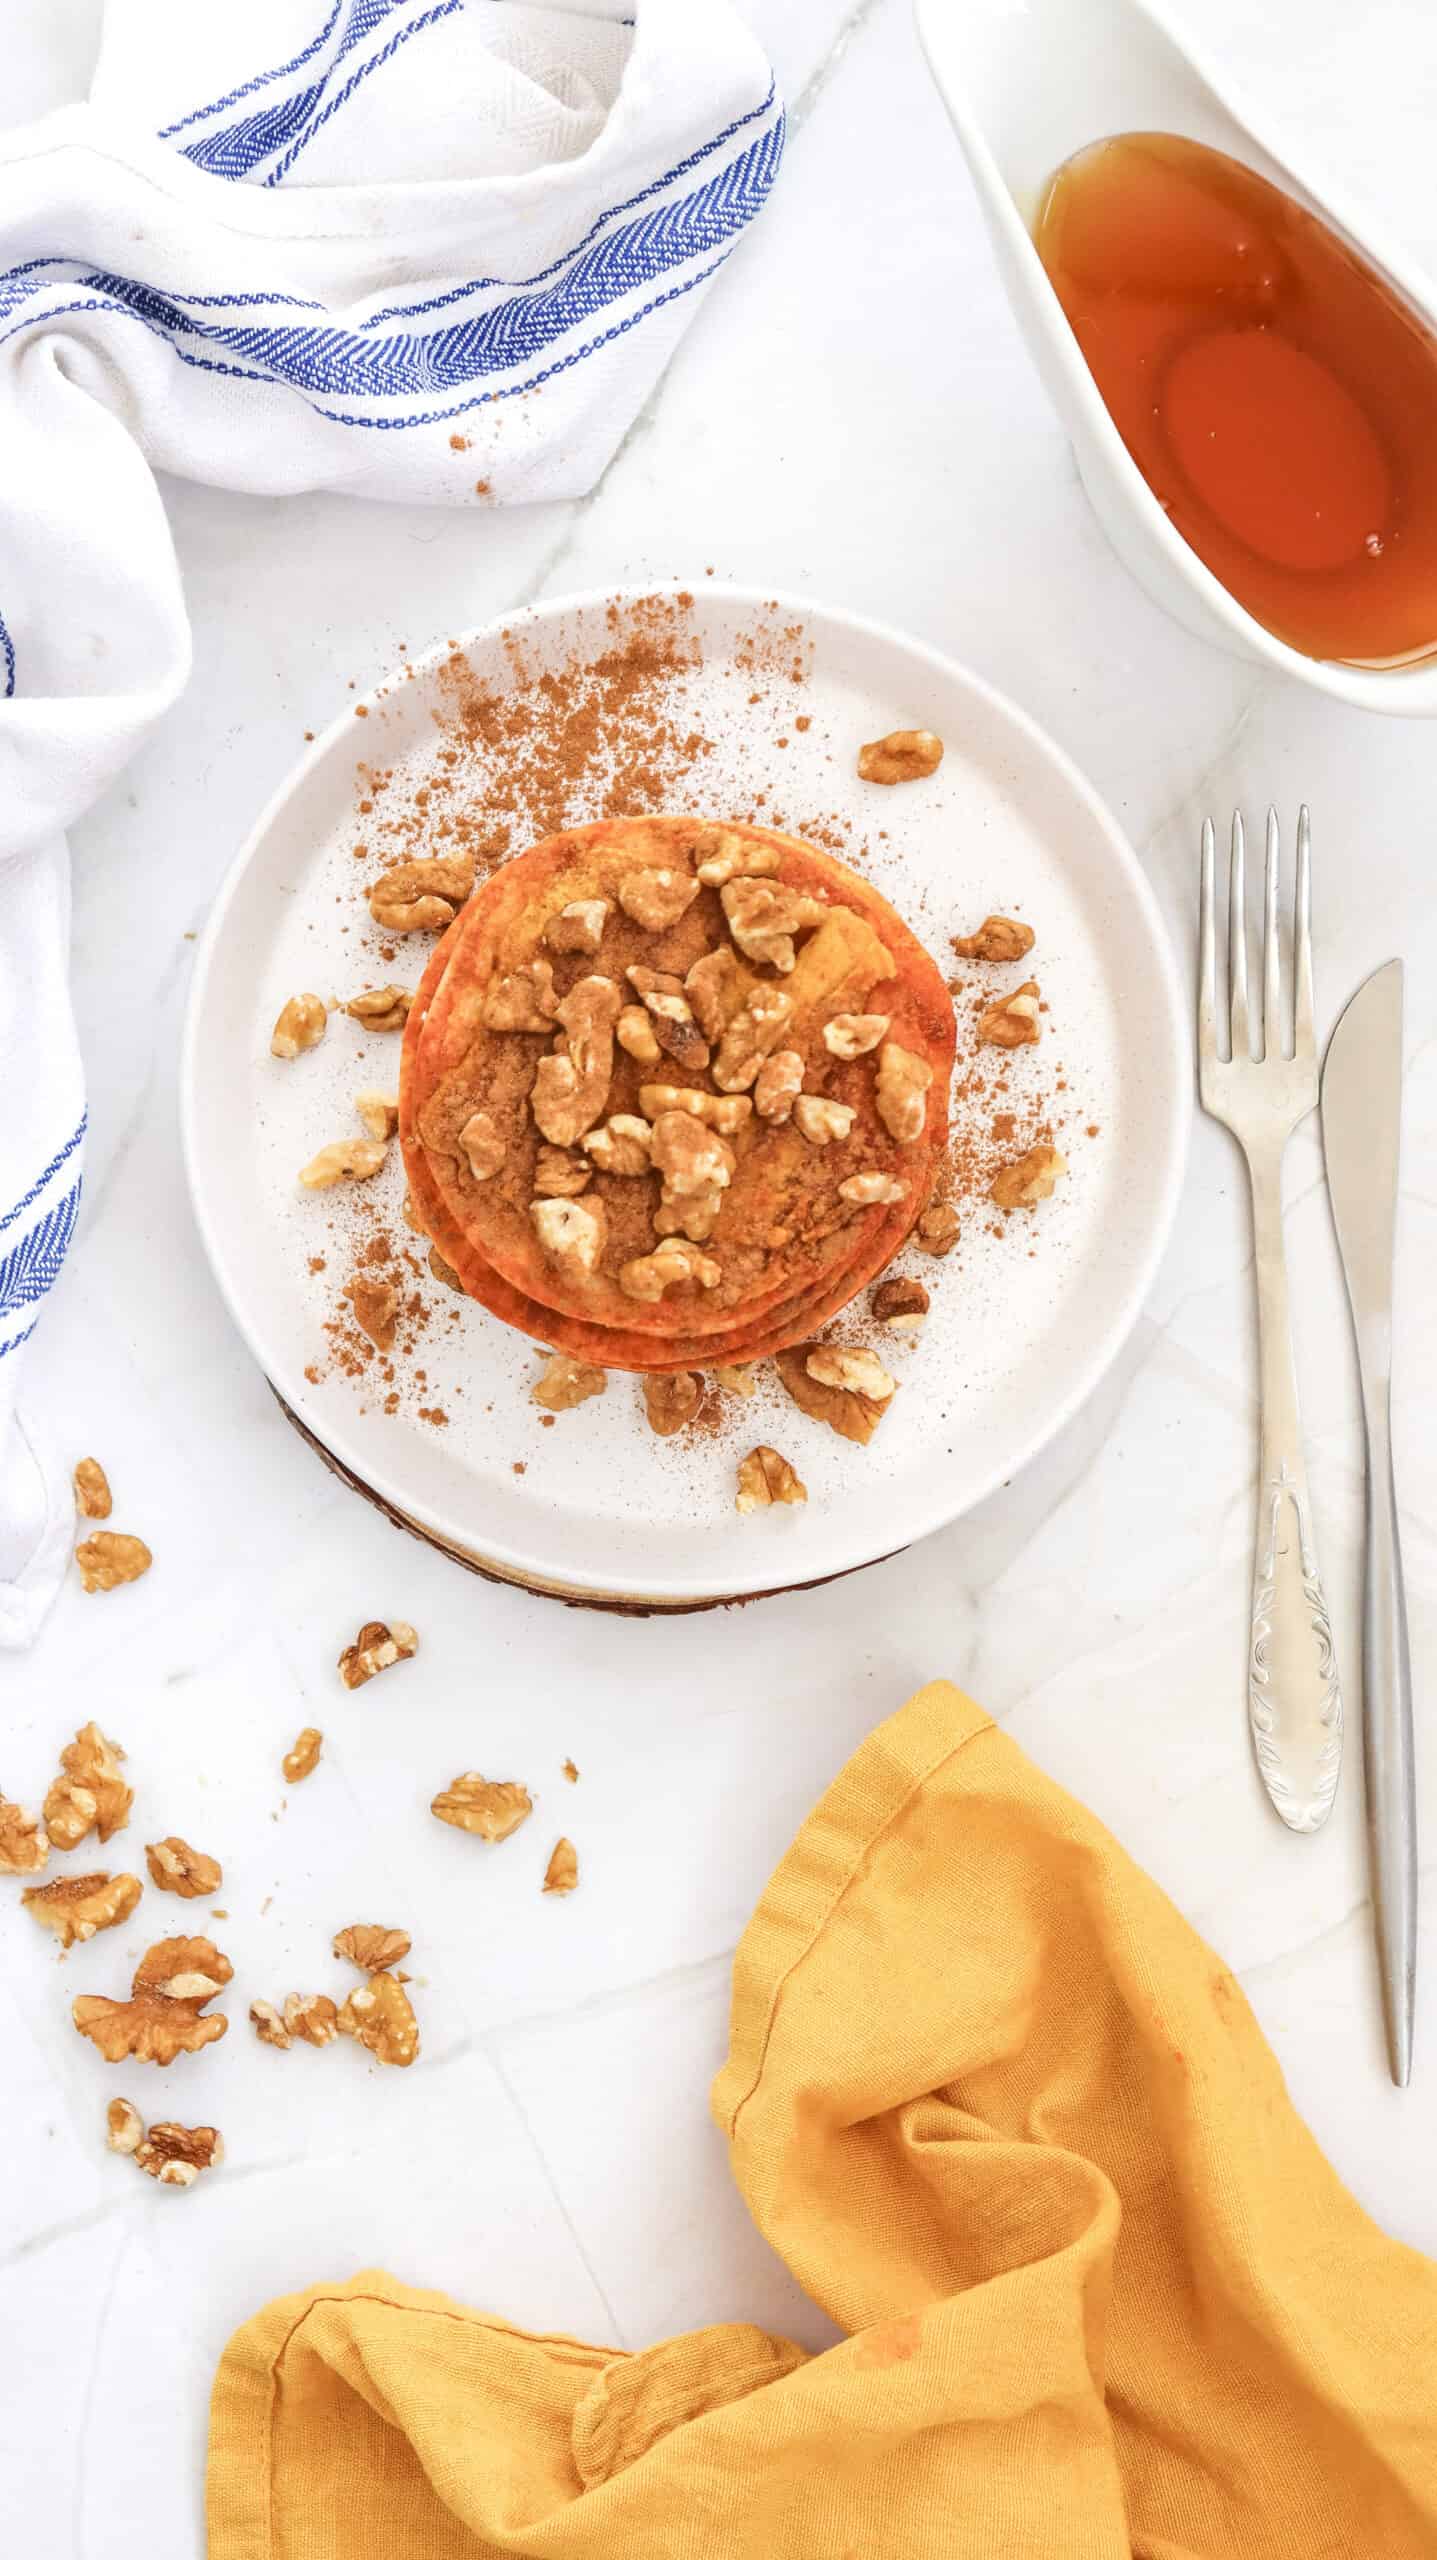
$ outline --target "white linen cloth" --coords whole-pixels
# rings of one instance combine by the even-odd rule
[[[275,496],[316,488],[461,506],[568,497],[591,486],[637,411],[707,283],[767,194],[783,147],[783,118],[766,61],[726,0],[580,0],[539,8],[498,0],[250,0],[233,9],[180,0],[110,0],[91,99],[0,138],[0,1318],[0,1647],[28,1644],[58,1585],[74,1530],[69,1475],[16,1413],[22,1347],[59,1272],[80,1212],[85,1120],[83,1080],[66,980],[68,885],[63,837],[185,685],[188,623],[154,470]]]

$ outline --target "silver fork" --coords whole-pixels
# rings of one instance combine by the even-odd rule
[[[1310,937],[1310,829],[1306,805],[1298,817],[1292,945],[1294,965],[1290,1049],[1286,1038],[1279,908],[1279,829],[1274,810],[1267,815],[1263,958],[1255,1057],[1249,1010],[1245,843],[1240,811],[1233,816],[1228,907],[1229,1055],[1222,1056],[1219,1030],[1214,830],[1210,819],[1202,827],[1198,1041],[1200,1093],[1204,1108],[1231,1130],[1246,1156],[1251,1188],[1259,1321],[1261,1424],[1260,1486],[1248,1666],[1249,1719],[1258,1766],[1273,1807],[1292,1830],[1312,1833],[1326,1820],[1336,1790],[1342,1754],[1342,1704],[1327,1607],[1317,1560],[1302,1443],[1290,1323],[1281,1206],[1281,1168],[1288,1137],[1318,1102]]]

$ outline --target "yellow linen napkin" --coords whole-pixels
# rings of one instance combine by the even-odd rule
[[[1233,1977],[1109,1836],[954,1688],[926,1687],[862,1746],[805,1825],[764,1895],[736,1954],[731,2050],[713,2101],[757,2225],[848,2337],[817,2357],[747,2326],[721,2326],[628,2356],[514,2329],[376,2274],[271,2304],[230,2342],[214,2388],[209,2479],[210,2560],[461,2560],[519,2552],[559,2560],[1155,2560],[1432,2560],[1437,2551],[1437,2265],[1383,2236],[1342,2187],[1291,2108],[1276,2064]]]

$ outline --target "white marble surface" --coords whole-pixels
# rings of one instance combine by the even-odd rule
[[[925,1675],[952,1673],[1106,1818],[1238,1970],[1319,2139],[1381,2222],[1436,2248],[1437,1940],[1425,1952],[1413,2090],[1388,2086],[1378,2030],[1355,1749],[1329,1830],[1298,1842],[1271,1817],[1250,1769],[1241,1684],[1255,1456],[1249,1241],[1238,1162],[1223,1132],[1199,1123],[1183,1211],[1158,1287],[1120,1370],[1060,1445],[976,1518],[836,1589],[693,1622],[626,1624],[486,1587],[396,1534],[331,1481],[281,1421],[218,1303],[189,1216],[176,1143],[175,1060],[194,930],[250,817],[345,688],[436,633],[567,587],[702,570],[803,590],[899,621],[1011,691],[1083,764],[1142,850],[1179,947],[1191,948],[1196,824],[1207,807],[1313,804],[1322,1014],[1393,950],[1408,957],[1411,1050],[1402,1246],[1400,1453],[1419,1704],[1437,1651],[1437,1359],[1429,1312],[1437,1234],[1431,727],[1373,721],[1207,652],[1150,608],[1106,549],[995,287],[965,179],[897,0],[750,0],[796,108],[788,163],[768,216],[726,270],[650,409],[587,504],[496,519],[169,491],[198,639],[188,700],[78,837],[75,962],[95,1126],[82,1239],[35,1346],[30,1383],[76,1451],[98,1449],[158,1561],[144,1585],[106,1601],[66,1589],[35,1655],[4,1670],[0,1781],[34,1798],[74,1724],[93,1712],[128,1745],[140,1799],[132,1842],[174,1827],[225,1857],[223,1942],[247,1994],[327,1982],[330,1931],[353,1916],[401,1919],[415,1934],[425,2055],[409,2076],[367,2070],[354,2053],[269,2055],[244,2030],[138,2097],[225,2128],[230,2165],[188,2196],[155,2191],[102,2149],[107,2076],[65,2018],[74,1990],[108,1987],[169,1915],[155,1907],[58,1967],[14,1902],[1,1912],[0,2481],[17,2542],[84,2560],[198,2560],[206,2388],[226,2334],[270,2293],[374,2262],[529,2323],[637,2345],[686,2323],[742,2313],[816,2342],[824,2325],[750,2231],[706,2111],[735,1936],[796,1823],[855,1742]],[[1437,252],[1429,173],[1437,27],[1409,1],[1274,0],[1254,28],[1236,0],[1203,0],[1202,26],[1430,262]],[[1361,1476],[1353,1362],[1313,1131],[1290,1154],[1289,1229],[1318,1521],[1348,1687],[1355,1704]],[[7,0],[11,112],[74,92],[95,39],[91,0],[36,11]],[[472,1763],[525,1776],[541,1796],[530,1830],[492,1858],[427,1819],[432,1785]],[[337,1647],[369,1612],[410,1616],[424,1635],[417,1662],[351,1698],[334,1681]],[[278,1812],[277,1755],[306,1720],[329,1731],[323,1769]],[[578,1899],[540,1901],[542,1858],[563,1827],[585,1862]],[[1421,1772],[1429,1863],[1437,1853],[1437,1749]]]

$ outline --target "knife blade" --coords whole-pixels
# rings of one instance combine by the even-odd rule
[[[1404,970],[1397,959],[1374,972],[1350,999],[1328,1043],[1321,1081],[1321,1114],[1328,1187],[1356,1338],[1366,1447],[1366,1526],[1363,1617],[1363,1743],[1372,1892],[1389,2060],[1394,2081],[1405,2087],[1410,2079],[1417,1938],[1417,1845],[1410,1661],[1391,1439],[1392,1316],[1401,1113]]]

